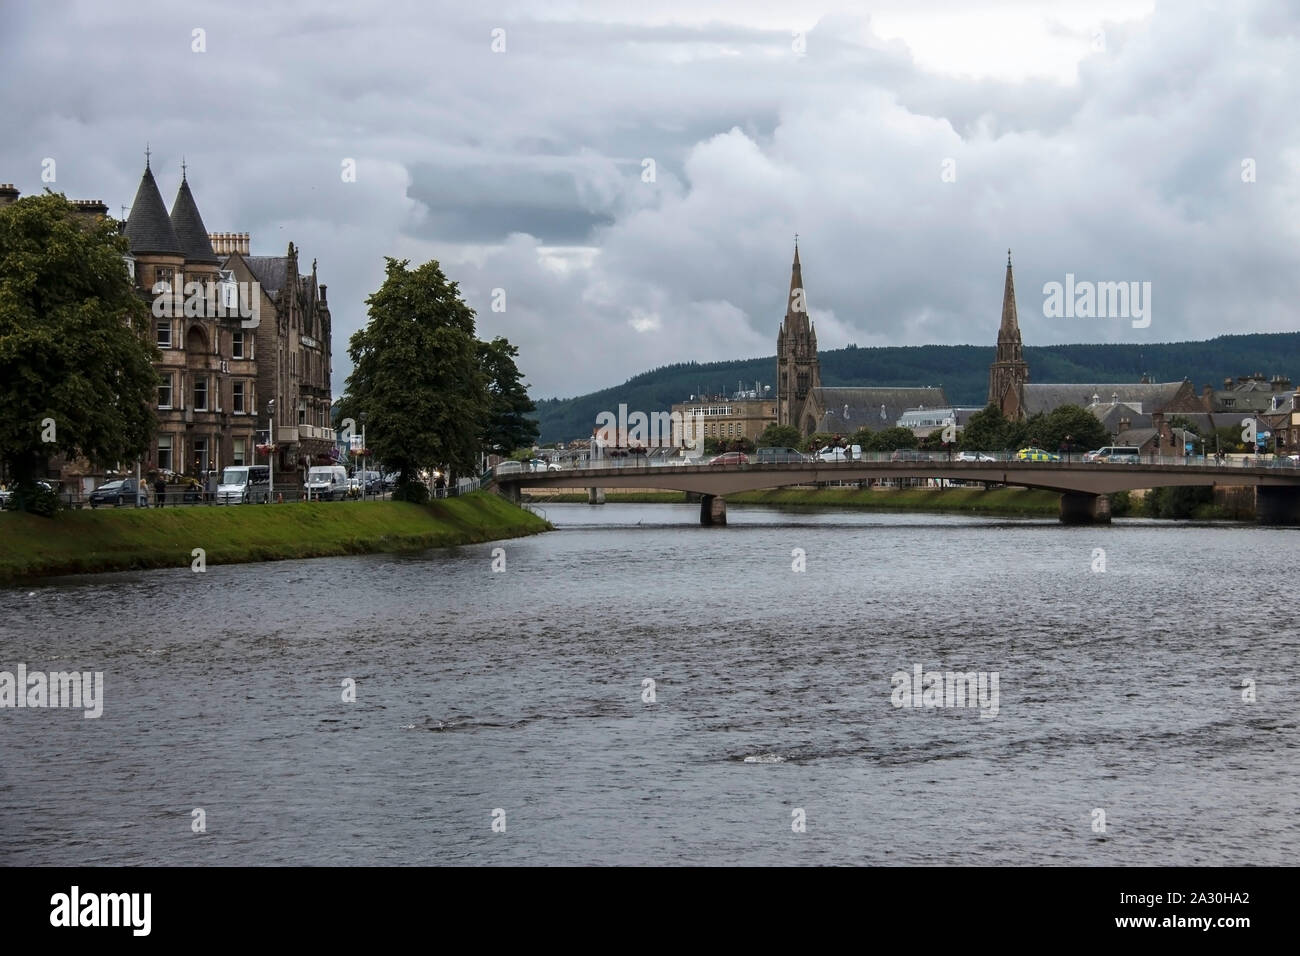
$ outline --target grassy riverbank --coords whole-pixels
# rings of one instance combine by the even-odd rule
[[[537,533],[550,528],[546,521],[489,492],[436,501],[423,506],[402,502],[320,502],[257,506],[79,510],[61,513],[51,519],[11,512],[0,513],[0,581],[14,581],[25,577],[149,568],[191,566],[193,548],[203,548],[208,565],[409,550],[482,542]]]
[[[1020,516],[1056,517],[1059,513],[1059,495],[1053,492],[1009,487],[986,490],[981,487],[881,489],[871,490],[843,487],[817,488],[784,488],[731,494],[725,497],[729,505],[758,505],[790,507],[869,509],[889,511],[925,511]],[[688,500],[682,492],[623,492],[607,491],[606,501],[612,503],[680,503]],[[548,497],[546,501],[587,503],[586,493],[567,493]]]

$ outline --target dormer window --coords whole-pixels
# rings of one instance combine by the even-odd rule
[[[220,292],[220,299],[223,310],[232,311],[237,311],[239,307],[238,288],[231,271],[227,270],[221,270],[219,284]]]

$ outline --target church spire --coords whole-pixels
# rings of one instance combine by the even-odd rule
[[[1014,285],[1011,258],[1011,250],[1008,248],[1008,259],[1007,263],[1001,321],[998,339],[1000,345],[1005,341],[1014,341],[1018,347],[1021,339],[1016,308]]]
[[[808,312],[796,235],[790,284],[787,299],[787,308],[785,326],[788,330],[801,330],[806,331],[808,327]]]
[[[995,359],[990,368],[988,402],[998,406],[1006,418],[1017,419],[1024,416],[1024,386],[1029,376],[1027,364],[1024,359],[1020,329],[1018,323],[1010,248],[1008,252],[1001,320],[997,340]]]

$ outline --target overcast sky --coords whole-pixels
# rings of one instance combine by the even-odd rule
[[[119,207],[132,201],[150,142],[156,177],[170,207],[186,157],[192,189],[210,231],[250,231],[254,254],[281,254],[292,239],[330,288],[336,397],[348,375],[347,338],[366,321],[364,298],[382,282],[383,256],[439,261],[477,312],[480,337],[508,336],[536,397],[568,396],[607,386],[659,364],[771,355],[784,309],[794,233],[799,234],[807,301],[822,346],[995,342],[1007,248],[1012,247],[1025,344],[1171,340],[1300,328],[1300,46],[1295,3],[985,2],[778,3],[774,2],[397,2],[47,3],[2,4],[0,176],[27,194],[40,190],[43,159],[56,160],[54,189]],[[1045,318],[1043,286],[1070,273],[1080,280],[1152,282],[1152,323],[1143,330],[1124,319]],[[491,310],[493,289],[504,289],[505,312]],[[356,182],[343,179],[346,159],[356,160]]]

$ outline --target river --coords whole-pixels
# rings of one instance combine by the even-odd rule
[[[1105,527],[1061,527],[1057,522],[916,514],[796,513],[731,506],[726,528],[699,528],[697,505],[545,505],[556,533],[442,551],[61,578],[0,592],[0,670],[103,672],[103,716],[70,709],[0,709],[0,864],[1284,864],[1300,851],[1296,531],[1122,520]],[[915,669],[985,674],[984,706],[896,706]]]

